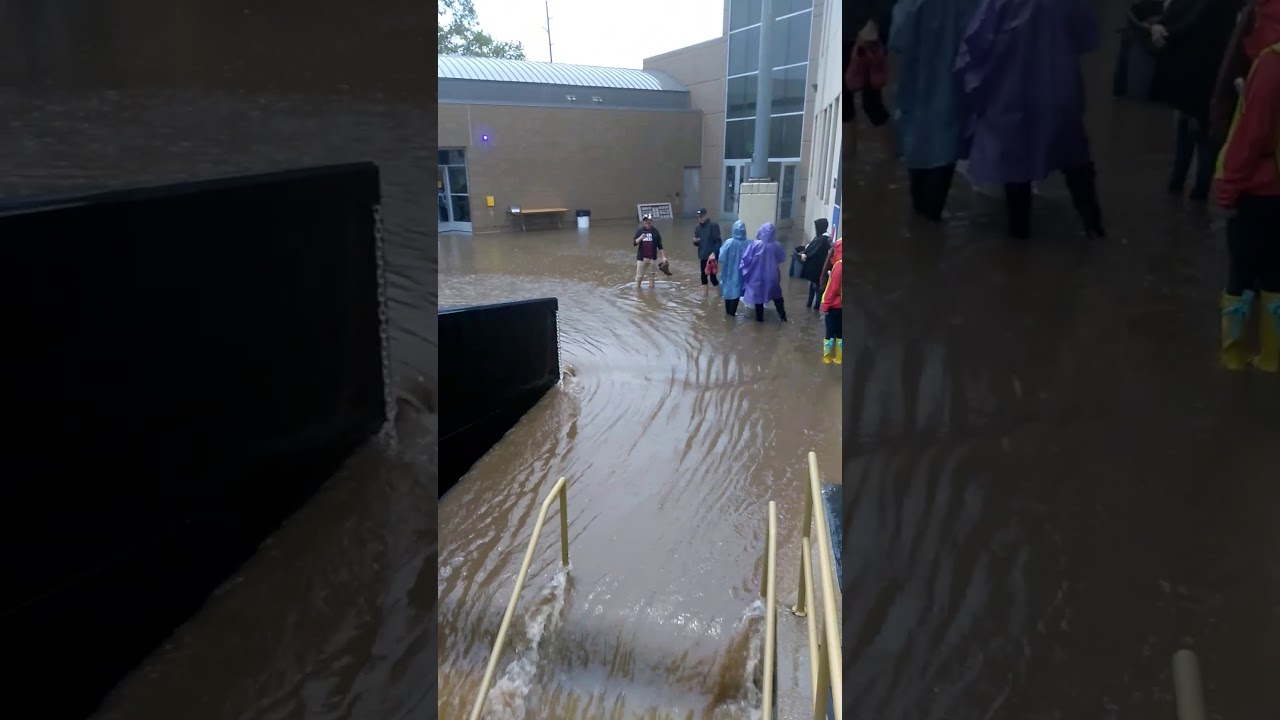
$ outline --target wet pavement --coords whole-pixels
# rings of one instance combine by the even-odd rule
[[[0,105],[5,111],[5,132],[0,134],[0,195],[61,193],[371,159],[381,167],[390,321],[390,359],[401,406],[398,448],[366,447],[192,618],[108,698],[98,717],[126,720],[306,718],[423,718],[435,705],[435,504],[436,249],[433,209],[421,201],[430,191],[435,122],[428,63],[420,58],[429,21],[419,3],[384,0],[376,8],[339,3],[294,4],[268,1],[247,6],[141,0],[90,4],[52,0],[39,3],[0,3]]]
[[[821,363],[821,315],[804,307],[807,282],[784,277],[789,322],[781,323],[771,308],[759,324],[743,309],[729,319],[717,294],[703,296],[690,221],[660,224],[674,276],[635,288],[631,223],[596,224],[588,230],[441,236],[440,293],[443,306],[557,296],[564,378],[440,503],[440,716],[461,718],[470,707],[544,494],[558,476],[568,477],[572,570],[566,583],[559,569],[558,532],[544,532],[490,699],[493,718],[755,717],[760,703],[752,676],[758,662],[759,585],[768,501],[777,501],[779,516],[779,597],[795,599],[807,452],[816,451],[829,481],[839,482],[840,367]],[[785,612],[779,627],[779,695],[794,708],[809,688],[802,623]]]
[[[888,156],[883,136],[860,128],[859,157],[849,163],[846,235],[852,237],[847,285],[844,443],[845,716],[899,720],[1172,718],[1171,655],[1182,646],[1200,653],[1211,718],[1263,718],[1280,715],[1273,681],[1280,676],[1280,535],[1273,520],[1280,503],[1280,378],[1248,373],[1230,376],[1217,366],[1218,298],[1225,264],[1219,214],[1165,193],[1173,139],[1173,112],[1109,97],[1116,36],[1104,32],[1105,49],[1088,61],[1089,119],[1110,239],[1086,243],[1059,178],[1046,183],[1034,213],[1035,240],[1025,245],[1004,240],[1002,200],[981,197],[960,180],[949,205],[953,215],[942,228],[916,222],[905,208],[905,174]],[[1107,3],[1104,30],[1119,26],[1125,3]]]

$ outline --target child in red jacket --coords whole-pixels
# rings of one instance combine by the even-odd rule
[[[1215,201],[1222,208],[1235,211],[1227,223],[1228,279],[1221,300],[1221,360],[1226,368],[1238,371],[1250,363],[1262,371],[1280,373],[1280,0],[1255,0],[1253,26],[1243,38],[1244,53],[1253,60],[1227,138],[1219,157]],[[1260,295],[1261,311],[1258,326],[1259,353],[1251,358],[1243,343],[1246,322],[1253,313],[1255,297]]]
[[[824,339],[823,358],[824,363],[842,364],[842,237],[836,240],[832,254],[832,264],[829,278],[822,297],[820,309],[825,313],[826,334]]]

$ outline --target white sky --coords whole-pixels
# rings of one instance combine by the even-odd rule
[[[640,69],[643,59],[718,37],[723,33],[724,0],[550,0],[551,25],[554,61],[560,63]],[[481,29],[497,40],[522,42],[528,60],[547,62],[546,9],[543,0],[473,0]]]

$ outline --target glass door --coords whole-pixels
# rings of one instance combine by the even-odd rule
[[[721,216],[723,220],[737,220],[739,212],[739,190],[748,175],[750,161],[726,161],[724,166],[723,181],[724,190],[722,201]]]
[[[789,162],[781,164],[781,178],[779,190],[777,216],[779,225],[790,224],[794,222],[794,212],[796,196],[796,178],[799,166],[798,162]]]
[[[438,196],[439,228],[441,232],[457,231],[468,232],[472,231],[468,181],[465,163],[465,151],[461,149],[441,150],[439,152],[438,177]]]

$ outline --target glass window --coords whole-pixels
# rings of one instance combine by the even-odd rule
[[[726,121],[725,152],[725,159],[729,160],[742,159],[750,159],[754,148],[754,119]]]
[[[800,112],[804,110],[807,82],[808,64],[774,71],[773,78],[771,114],[778,114],[796,112]]]
[[[803,115],[771,118],[769,157],[796,158],[800,156]],[[755,118],[726,121],[725,160],[751,159],[754,149]]]
[[[729,35],[728,54],[728,76],[759,71],[759,50],[760,28],[756,27],[751,29]]]
[[[438,152],[438,165],[465,165],[465,151],[461,149],[440,149]]]
[[[774,14],[775,18],[780,17],[812,8],[812,0],[773,0]]]
[[[779,21],[774,25],[772,37],[772,50],[775,68],[808,61],[812,13],[808,12]],[[756,45],[760,42],[757,34]]]
[[[755,116],[757,102],[758,74],[752,74],[727,80],[727,119],[747,118]]]
[[[771,157],[794,158],[800,157],[803,125],[803,114],[790,116],[771,118],[770,130],[769,153]]]
[[[448,168],[448,176],[449,190],[451,194],[468,194],[466,167],[452,166]]]
[[[761,19],[762,0],[731,0],[730,7],[730,31],[760,23]]]

